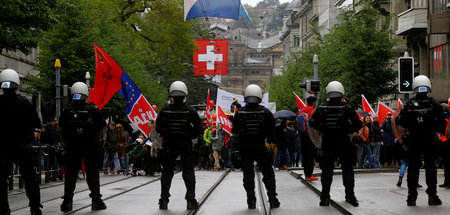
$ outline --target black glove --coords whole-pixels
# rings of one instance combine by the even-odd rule
[[[231,160],[235,168],[241,168],[242,157],[241,156],[240,151],[232,151],[231,154]]]

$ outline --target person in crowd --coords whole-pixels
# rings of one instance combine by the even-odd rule
[[[56,174],[57,172],[55,171],[58,167],[58,160],[56,159],[57,151],[59,148],[61,143],[60,138],[59,132],[57,128],[57,124],[55,119],[53,118],[49,118],[48,123],[45,127],[44,131],[41,134],[41,144],[43,144],[47,145],[47,149],[46,150],[48,158],[48,162],[47,166],[48,170],[54,170],[53,171],[51,171],[52,177],[50,178],[56,179]]]
[[[313,96],[311,96],[306,99],[307,103],[306,107],[302,109],[297,117],[297,125],[301,140],[302,165],[304,168],[305,180],[310,181],[315,181],[319,178],[312,176],[314,168],[314,152],[315,146],[311,140],[308,128],[308,121],[312,116],[314,112],[314,108],[316,104],[317,98]]]
[[[126,153],[126,149],[128,146],[128,138],[129,138],[127,134],[122,125],[118,123],[117,125],[116,123],[116,127],[118,138],[118,155],[120,163],[120,167],[121,167],[118,173],[123,173],[125,174],[128,170],[128,157]]]
[[[358,168],[363,168],[363,166],[366,156],[369,163],[369,167],[371,168],[375,168],[376,166],[374,162],[372,153],[370,145],[370,143],[374,141],[372,125],[370,116],[365,116],[363,119],[363,127],[359,130],[359,134],[361,141],[362,149],[362,153],[359,161]]]
[[[161,160],[159,156],[158,155],[162,147],[162,139],[160,135],[156,130],[155,119],[154,121],[153,119],[149,121],[148,125],[150,129],[150,133],[149,138],[151,140],[152,144],[151,149],[150,158],[153,163],[151,165],[155,172],[161,172]]]
[[[34,133],[35,129],[40,129],[41,123],[35,108],[26,98],[17,93],[20,85],[20,81],[19,76],[15,70],[9,69],[5,69],[0,74],[0,83],[3,93],[0,97],[0,119],[3,121],[0,124],[0,133],[2,137],[2,149],[0,152],[0,214],[10,214],[10,210],[8,202],[8,185],[7,180],[11,171],[12,164],[14,163],[19,166],[22,176],[25,182],[25,188],[26,194],[29,200],[30,211],[32,215],[42,215],[39,188],[38,176],[34,168],[32,144],[34,137]]]
[[[99,172],[97,166],[97,156],[101,150],[101,145],[103,134],[103,129],[105,126],[105,122],[100,111],[95,105],[86,102],[89,94],[87,85],[81,82],[77,82],[72,85],[71,90],[73,100],[69,107],[65,108],[62,112],[59,120],[61,125],[63,141],[65,145],[67,166],[65,177],[63,202],[60,207],[61,211],[65,212],[72,211],[73,199],[76,183],[82,160],[83,158],[87,176],[86,181],[91,192],[89,196],[92,198],[91,210],[103,210],[107,207],[101,198]]]
[[[113,174],[120,169],[120,164],[118,156],[119,145],[118,144],[119,140],[116,128],[115,121],[111,121],[108,123],[108,127],[104,144],[104,152],[105,150],[104,157],[103,165],[104,175],[108,174],[108,167],[110,167],[110,163],[112,159],[114,165],[114,169],[110,169],[110,173]]]
[[[223,129],[223,125],[222,123],[218,123],[217,129],[212,132],[211,137],[211,144],[213,152],[214,160],[214,170],[217,171],[220,169],[221,169],[220,162],[220,157],[223,149],[225,145],[225,132]]]
[[[395,136],[393,132],[392,121],[392,113],[388,111],[386,118],[382,123],[381,128],[383,131],[383,142],[382,149],[384,156],[382,163],[386,165],[384,166],[390,167],[395,166],[394,161],[394,146]]]
[[[355,196],[354,189],[354,174],[352,165],[354,156],[355,147],[351,144],[349,134],[359,130],[362,126],[361,122],[358,117],[354,109],[343,99],[345,92],[343,85],[337,81],[331,81],[326,88],[326,93],[327,101],[319,106],[309,121],[309,126],[323,133],[321,148],[318,149],[316,160],[321,160],[320,166],[322,170],[321,180],[322,186],[322,194],[320,198],[320,206],[329,206],[330,198],[330,190],[333,176],[334,162],[337,156],[338,156],[342,166],[343,182],[345,189],[345,198],[347,202],[355,207],[360,206]]]
[[[441,154],[443,162],[444,168],[444,183],[438,186],[441,187],[446,188],[450,188],[450,146],[449,137],[450,139],[449,132],[449,119],[450,115],[449,110],[449,105],[445,103],[442,103],[441,105],[443,109],[444,115],[446,122],[446,126],[445,133],[443,134],[439,134],[438,132],[438,136],[441,146],[442,144],[442,149]]]
[[[213,131],[215,128],[215,123],[211,123],[204,132],[203,135],[203,139],[205,143],[205,149],[204,153],[206,161],[206,169],[210,169],[211,165],[213,165],[214,161],[213,160],[213,155],[211,147],[211,135]],[[211,159],[212,157],[212,161]]]
[[[290,165],[290,160],[288,151],[287,134],[286,136],[287,128],[287,120],[288,119],[285,118],[281,119],[281,123],[278,124],[275,129],[275,137],[277,149],[277,152],[275,164],[275,168],[276,170],[281,169],[285,169],[287,170]]]
[[[198,145],[200,153],[199,157],[199,161],[198,165],[199,169],[207,169],[207,165],[209,157],[209,146],[206,146],[206,142],[204,139],[204,135],[208,127],[205,121],[202,124],[202,133],[199,135],[198,140]]]
[[[240,140],[233,141],[232,158],[235,166],[241,166],[243,173],[243,184],[247,194],[247,204],[249,209],[256,209],[256,204],[255,185],[254,160],[259,164],[259,169],[263,175],[263,181],[267,190],[267,194],[269,199],[270,208],[277,208],[281,205],[277,197],[275,176],[271,164],[267,149],[265,146],[266,138],[273,135],[275,121],[272,113],[266,108],[260,105],[262,98],[262,89],[257,85],[252,84],[247,87],[244,92],[244,99],[247,104],[245,107],[238,109],[233,120],[233,124],[232,133]]]
[[[381,143],[383,140],[382,136],[382,132],[379,123],[379,119],[378,115],[373,116],[373,120],[372,127],[374,140],[373,141],[371,144],[373,158],[375,167],[377,168],[381,168],[382,166],[380,162],[380,155]]]
[[[144,135],[139,135],[139,136],[134,142],[132,145],[133,147],[134,148],[129,151],[130,162],[132,167],[132,171],[131,175],[134,176],[138,175],[138,172],[138,171],[142,170],[142,149],[144,144],[145,146],[144,139]],[[142,172],[139,173],[141,176],[142,174]]]
[[[169,199],[170,195],[169,191],[174,173],[177,157],[180,156],[182,164],[183,177],[186,187],[186,193],[185,198],[187,201],[187,210],[198,209],[198,204],[195,198],[195,176],[192,158],[192,138],[196,138],[201,132],[201,121],[197,112],[190,106],[184,102],[188,94],[187,86],[182,81],[174,81],[169,88],[169,96],[172,102],[161,109],[156,121],[156,131],[163,137],[163,149],[164,153],[163,160],[163,168],[161,180],[161,195],[159,201],[159,208],[164,210],[168,208]]]
[[[428,205],[439,205],[443,204],[437,194],[437,171],[435,162],[436,158],[436,146],[435,141],[437,132],[441,134],[445,134],[445,121],[442,108],[438,102],[428,95],[431,90],[431,82],[427,76],[421,75],[414,78],[412,86],[415,96],[408,101],[402,109],[399,115],[396,119],[397,124],[408,130],[407,145],[409,150],[408,159],[408,165],[409,165],[407,178],[408,186],[407,206],[415,206],[418,194],[417,189],[419,171],[422,164],[421,157],[423,156],[426,180],[427,183]]]
[[[292,167],[298,167],[299,162],[300,158],[300,136],[298,132],[294,126],[294,122],[290,121],[288,121],[287,132],[286,132],[288,143],[288,149]]]

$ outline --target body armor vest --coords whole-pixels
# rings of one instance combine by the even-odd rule
[[[332,106],[328,105],[321,105],[320,107],[319,105],[319,110],[322,115],[324,119],[324,129],[327,130],[335,130],[347,128],[349,126],[348,119],[346,119],[345,114],[345,105]]]
[[[67,119],[66,123],[69,130],[68,134],[71,136],[78,136],[91,137],[93,136],[95,132],[93,127],[94,121],[92,114],[92,113],[87,110],[69,110],[67,115]]]
[[[164,111],[165,121],[164,119],[166,133],[169,135],[188,135],[189,133],[189,110],[166,110]]]
[[[424,129],[431,128],[435,127],[434,123],[436,122],[433,112],[433,106],[431,101],[429,100],[420,100],[412,99],[409,106],[408,107],[408,122],[411,128],[417,128]]]
[[[243,130],[242,135],[245,136],[264,136],[264,122],[265,110],[263,109],[261,110],[251,110],[253,111],[244,110],[239,112],[239,117],[241,117],[241,120],[243,124]]]

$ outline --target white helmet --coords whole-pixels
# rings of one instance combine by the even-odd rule
[[[176,81],[172,83],[169,89],[169,97],[174,97],[179,96],[186,97],[188,95],[188,91],[187,87],[184,82],[180,81]]]
[[[77,82],[73,84],[71,88],[71,95],[73,95],[73,99],[76,100],[84,100],[89,96],[89,92],[88,88],[86,84],[82,82]]]
[[[335,98],[342,97],[345,95],[345,91],[343,86],[340,82],[336,81],[329,82],[326,88],[326,94],[327,98]]]
[[[18,74],[15,70],[11,69],[5,69],[0,73],[0,77],[1,89],[16,89],[19,87],[20,83],[19,75]]]
[[[262,92],[261,88],[258,85],[252,84],[248,86],[247,87],[244,92],[244,101],[247,103],[260,103],[262,100],[263,95]]]
[[[415,77],[413,81],[412,87],[414,92],[418,93],[425,92],[431,92],[431,83],[429,78],[423,75],[418,75],[420,76]]]

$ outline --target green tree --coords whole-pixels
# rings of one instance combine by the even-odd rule
[[[361,106],[361,94],[365,95],[369,102],[373,102],[377,99],[394,91],[394,82],[395,75],[390,62],[394,56],[392,48],[397,42],[390,37],[391,33],[389,29],[390,17],[386,17],[380,14],[380,12],[372,7],[373,0],[365,0],[361,2],[361,10],[357,12],[350,10],[341,11],[338,17],[339,23],[332,28],[329,33],[321,37],[316,28],[315,33],[318,42],[312,47],[311,52],[317,54],[319,58],[319,77],[321,81],[321,95],[325,95],[325,86],[331,81],[335,80],[339,81],[344,85],[346,92],[345,99],[351,104],[356,107]],[[271,87],[271,93],[276,95],[287,94],[292,94],[299,83],[303,82],[303,77],[312,77],[312,61],[311,54],[307,52],[296,53],[302,58],[289,58],[294,61],[288,65],[288,67],[281,77],[276,79],[274,85],[279,87]],[[275,96],[274,98],[277,103],[277,108],[287,108],[292,107],[295,102],[293,98],[289,101],[284,96]],[[291,78],[297,82],[287,86]],[[325,96],[321,96],[322,101]]]
[[[31,48],[37,47],[41,37],[42,31],[50,28],[53,20],[51,10],[54,8],[56,0],[30,0],[26,1],[8,0],[3,0],[0,5],[0,12],[1,16],[0,23],[0,49],[5,49],[8,51],[12,51],[19,50],[26,54],[29,54]]]

